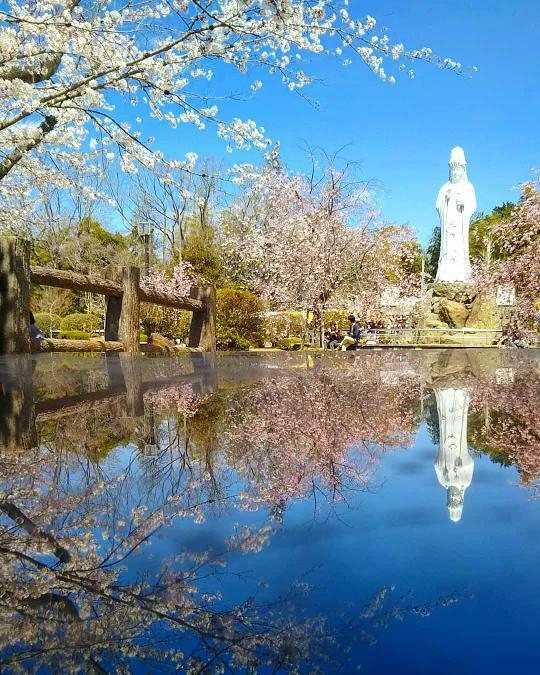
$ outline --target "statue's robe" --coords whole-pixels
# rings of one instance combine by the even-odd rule
[[[450,519],[455,522],[459,521],[462,515],[465,489],[471,484],[474,467],[474,461],[468,451],[467,436],[467,421],[469,402],[469,393],[464,389],[449,389],[434,389],[437,405],[439,421],[440,448],[435,465],[435,471],[440,484],[447,490],[447,503]]]
[[[436,204],[436,208],[439,214],[441,230],[441,245],[436,280],[442,282],[461,282],[468,281],[471,276],[471,269],[469,257],[469,227],[470,219],[476,209],[476,198],[473,185],[466,179],[454,183],[449,181],[440,189]]]

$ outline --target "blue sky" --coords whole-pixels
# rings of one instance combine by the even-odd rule
[[[350,14],[361,17],[371,13],[388,29],[390,38],[403,41],[408,48],[429,46],[438,54],[454,58],[472,71],[473,65],[479,69],[470,79],[417,62],[415,80],[401,76],[394,87],[383,83],[358,62],[345,69],[336,61],[315,57],[307,70],[321,79],[305,92],[319,104],[315,106],[287,90],[277,78],[265,78],[265,87],[246,102],[234,105],[234,115],[252,118],[265,127],[268,136],[281,142],[281,156],[291,170],[301,171],[308,168],[304,145],[319,146],[331,153],[346,145],[343,155],[360,164],[362,178],[379,180],[383,189],[381,203],[386,217],[396,222],[413,224],[424,243],[436,222],[434,203],[439,186],[447,179],[447,160],[451,147],[462,144],[468,157],[469,177],[476,189],[479,210],[488,211],[503,201],[516,199],[519,193],[513,188],[530,177],[532,167],[540,167],[540,139],[538,117],[540,110],[540,2],[533,0],[350,0]],[[173,132],[166,124],[151,124],[151,131],[156,137],[155,147],[179,157],[192,150],[203,156],[222,158],[225,163],[258,160],[257,152],[228,154],[223,143],[211,129],[201,133],[182,128]],[[217,84],[221,91],[249,91],[249,78],[239,79],[220,69]]]

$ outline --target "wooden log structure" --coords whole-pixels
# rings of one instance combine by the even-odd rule
[[[21,354],[30,352],[29,318],[30,306],[30,243],[18,237],[0,237],[0,354]]]
[[[30,270],[32,282],[38,285],[44,285],[97,294],[102,294],[108,297],[121,297],[123,293],[122,281],[104,278],[93,275],[87,275],[65,270],[60,270],[36,266],[31,266]],[[205,304],[199,299],[192,297],[179,297],[153,290],[148,291],[138,288],[138,295],[140,302],[145,302],[193,312],[202,312]]]
[[[19,237],[0,236],[0,354],[23,353],[45,351],[123,351],[134,353],[139,351],[166,352],[179,351],[175,348],[158,348],[154,345],[139,345],[139,311],[140,301],[192,312],[193,316],[189,339],[191,350],[214,352],[216,348],[215,325],[215,288],[209,284],[192,287],[190,297],[181,297],[153,290],[145,290],[140,287],[140,270],[135,267],[113,268],[107,270],[104,276],[85,274],[39,266],[30,266],[30,243]],[[106,299],[105,340],[65,340],[51,339],[31,342],[29,335],[30,283],[104,295]]]

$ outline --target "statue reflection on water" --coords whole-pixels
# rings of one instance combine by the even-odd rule
[[[463,511],[465,490],[470,486],[473,477],[474,461],[469,452],[467,440],[467,420],[469,404],[469,392],[465,389],[446,388],[442,389],[434,388],[437,406],[439,425],[440,446],[435,465],[435,470],[439,483],[447,490],[447,503],[450,520],[458,523],[461,519]]]

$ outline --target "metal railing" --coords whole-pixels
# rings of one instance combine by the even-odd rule
[[[362,333],[360,344],[364,346],[419,346],[426,345],[431,346],[435,345],[448,346],[497,346],[501,341],[503,329],[458,328],[374,328]],[[528,347],[540,347],[540,331],[521,331],[525,342]]]

